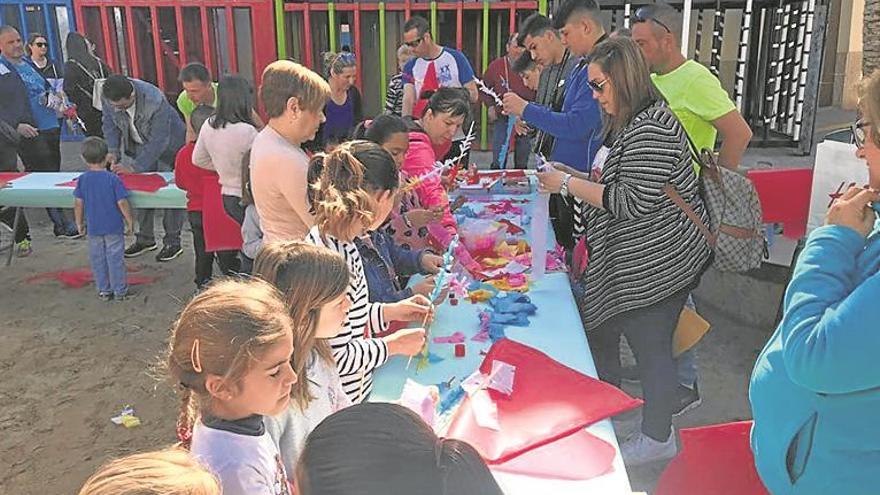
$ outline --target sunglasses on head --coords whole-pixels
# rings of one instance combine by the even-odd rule
[[[604,86],[607,84],[608,80],[606,77],[606,79],[596,82],[598,81],[589,80],[588,83],[589,87],[593,90],[601,94],[604,90]]]
[[[642,7],[635,11],[633,23],[649,22],[650,21],[655,23],[665,29],[666,32],[671,34],[672,32],[668,26],[664,23],[653,16],[653,10],[649,7]]]
[[[865,128],[872,124],[863,120],[865,119],[859,119],[852,124],[850,128],[852,133],[854,142],[859,149],[864,147],[867,135]]]

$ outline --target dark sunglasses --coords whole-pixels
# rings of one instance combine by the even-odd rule
[[[601,93],[604,91],[604,86],[608,83],[608,79],[607,78],[603,80],[598,82],[591,80],[587,81],[590,88],[596,92]]]
[[[865,119],[859,119],[852,124],[850,128],[852,133],[854,142],[859,149],[863,148],[867,137],[866,133],[865,128],[872,124],[863,120]]]
[[[45,42],[37,42],[33,44],[40,48],[45,48],[49,45]]]
[[[408,42],[404,42],[404,45],[409,46],[407,47],[413,48],[417,47],[423,41],[424,37],[424,33],[415,40]]]
[[[635,13],[633,22],[636,23],[647,22],[651,21],[657,24],[663,28],[669,33],[671,34],[672,32],[668,26],[654,17],[653,16],[653,10],[649,6],[639,8]]]

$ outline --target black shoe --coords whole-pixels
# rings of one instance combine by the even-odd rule
[[[55,228],[54,233],[55,237],[59,238],[68,239],[78,239],[83,236],[75,229],[67,229],[69,230]]]
[[[151,244],[147,244],[136,242],[124,251],[124,256],[127,258],[131,258],[139,256],[149,251],[152,251],[158,249],[158,246],[155,242]]]
[[[674,416],[678,416],[696,408],[701,404],[701,398],[697,384],[695,381],[693,388],[679,384],[678,387],[677,394],[679,402],[679,407],[677,411],[673,413]]]
[[[122,302],[134,298],[140,294],[136,291],[129,289],[123,294],[118,295],[114,294],[113,297],[114,301],[118,302]]]
[[[103,292],[98,294],[98,298],[102,301],[111,301],[113,298],[113,294],[110,292],[103,293]]]
[[[156,257],[156,261],[161,262],[165,262],[170,261],[174,259],[183,254],[183,249],[179,246],[171,246],[165,245],[161,250]]]

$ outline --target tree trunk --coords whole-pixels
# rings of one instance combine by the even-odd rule
[[[872,74],[875,70],[880,69],[880,34],[880,0],[865,0],[863,26],[863,60],[862,69],[865,76]]]

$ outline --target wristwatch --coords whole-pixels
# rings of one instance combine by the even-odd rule
[[[560,194],[563,196],[569,196],[569,183],[573,175],[569,174],[565,174],[562,183],[560,190]]]

